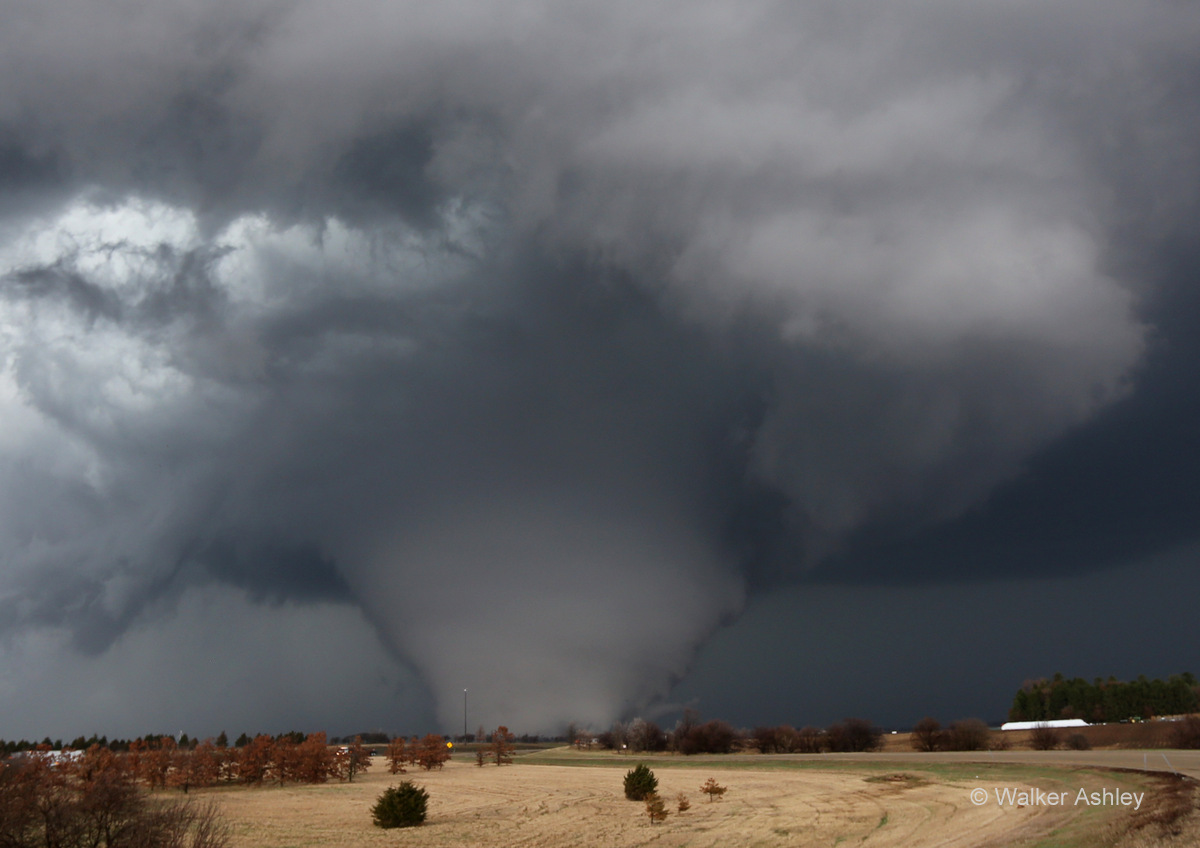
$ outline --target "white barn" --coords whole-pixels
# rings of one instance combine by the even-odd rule
[[[1000,729],[1003,731],[1014,730],[1031,730],[1038,727],[1061,728],[1069,728],[1086,727],[1090,725],[1082,719],[1061,719],[1059,720],[1037,721],[1027,721],[1007,722],[1001,725]]]

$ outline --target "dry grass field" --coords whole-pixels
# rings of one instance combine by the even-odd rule
[[[444,846],[804,846],[1111,846],[1200,845],[1200,827],[1193,780],[1048,762],[971,762],[930,755],[869,755],[840,760],[784,757],[649,758],[672,814],[662,824],[651,825],[641,804],[623,798],[622,775],[637,759],[606,754],[578,754],[564,749],[519,758],[514,766],[479,768],[468,762],[451,762],[441,771],[387,775],[381,761],[352,784],[216,789],[201,794],[217,801],[233,827],[236,848],[363,845]],[[429,819],[424,827],[385,831],[372,826],[370,808],[384,788],[410,778],[430,792]],[[996,804],[995,791],[1007,788],[1065,792],[1116,790],[1145,793],[1141,809],[1063,804]],[[710,803],[698,788],[710,776],[729,788],[723,799]],[[988,792],[988,803],[973,805],[970,790],[979,787]],[[686,792],[692,807],[683,813],[675,810],[675,797]]]

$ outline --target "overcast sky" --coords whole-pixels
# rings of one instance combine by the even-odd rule
[[[468,724],[542,733],[640,715],[671,723],[684,704],[740,724],[823,724],[853,714],[901,727],[923,716],[1000,718],[1026,677],[1200,673],[1200,640],[1191,602],[1200,594],[1200,452],[1196,439],[1200,377],[1200,6],[1180,0],[685,2],[172,2],[0,2],[0,738],[258,730],[461,731],[465,688]]]

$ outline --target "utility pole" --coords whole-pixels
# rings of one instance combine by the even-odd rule
[[[463,691],[464,697],[463,722],[463,740],[466,741],[467,737],[467,690],[465,687]]]

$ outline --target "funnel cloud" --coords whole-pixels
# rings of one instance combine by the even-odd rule
[[[668,715],[733,661],[700,651],[721,628],[783,657],[820,653],[820,628],[775,628],[808,585],[831,585],[852,620],[885,604],[879,587],[1089,577],[1194,540],[1195,483],[1152,483],[1187,443],[1192,294],[1197,262],[1199,12],[1183,3],[841,3],[658,4],[191,2],[137,9],[118,1],[60,9],[14,0],[0,43],[0,612],[3,736],[165,730],[216,733],[226,714],[251,726],[458,730],[463,720],[551,734],[572,720],[598,728],[624,715]],[[108,693],[98,714],[47,707],[100,682]],[[889,721],[913,720],[935,708],[888,701]],[[276,700],[244,692],[250,682],[309,694]],[[785,709],[761,695],[764,721]],[[153,683],[128,671],[139,656]]]

